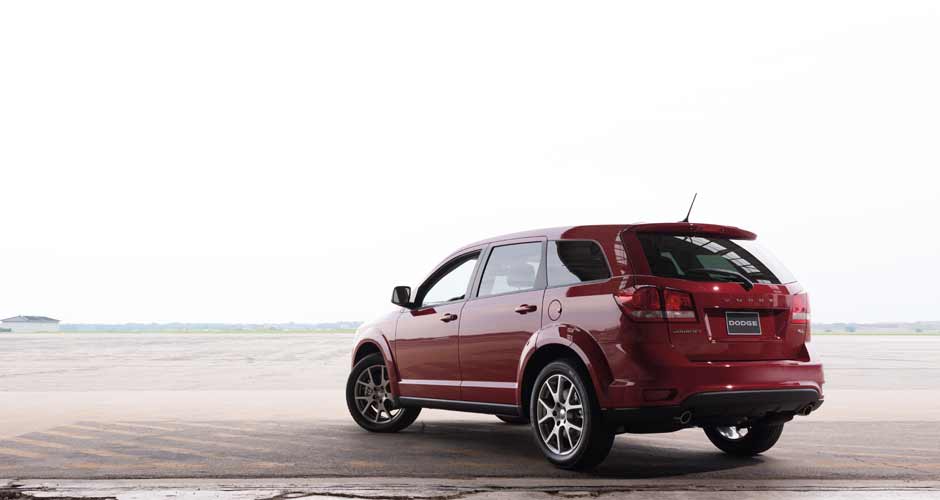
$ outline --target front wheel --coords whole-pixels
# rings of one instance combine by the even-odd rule
[[[585,470],[593,468],[604,460],[610,451],[615,434],[603,421],[602,415],[588,377],[581,372],[572,360],[560,360],[548,364],[537,377],[533,389],[530,404],[530,418],[537,445],[548,460],[560,468]]]
[[[349,412],[358,425],[371,432],[398,432],[413,423],[420,413],[420,408],[395,408],[389,384],[388,372],[381,354],[376,353],[367,356],[355,364],[347,380],[346,399]]]
[[[747,427],[731,426],[716,426],[704,427],[705,434],[715,446],[728,454],[741,457],[751,457],[767,451],[775,445],[782,433],[783,424],[759,424]]]

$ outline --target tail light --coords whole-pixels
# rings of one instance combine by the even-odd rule
[[[811,319],[809,298],[806,293],[794,295],[793,297],[791,309],[792,315],[792,322],[795,324],[809,324]]]
[[[662,292],[655,286],[644,286],[619,292],[615,296],[620,306],[631,319],[638,321],[662,321],[666,319],[677,322],[696,321],[696,315],[691,294],[676,290],[667,289]]]
[[[664,289],[665,316],[668,320],[680,322],[696,321],[696,315],[691,294],[681,291],[669,289]]]
[[[638,321],[659,321],[663,320],[662,302],[658,288],[651,286],[645,286],[619,291],[615,296],[616,300],[627,315],[632,319]]]

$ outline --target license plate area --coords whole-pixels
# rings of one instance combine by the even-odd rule
[[[726,331],[729,336],[759,336],[762,334],[761,327],[760,314],[756,312],[731,312],[729,311],[725,313]]]

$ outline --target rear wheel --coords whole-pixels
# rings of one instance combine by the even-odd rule
[[[526,417],[509,416],[499,415],[495,415],[498,419],[508,424],[513,425],[523,425],[529,423],[529,419]]]
[[[355,364],[347,380],[346,393],[347,406],[352,417],[364,429],[374,432],[396,432],[405,428],[415,421],[420,412],[420,408],[399,408],[394,405],[389,383],[388,372],[381,354],[376,353],[367,356]]]
[[[594,394],[589,385],[589,378],[581,373],[574,362],[567,360],[560,360],[548,364],[540,373],[535,382],[530,403],[530,417],[536,443],[549,461],[559,467],[567,469],[590,469],[601,463],[609,453],[615,435],[604,422]]]
[[[760,454],[772,448],[782,434],[783,424],[763,425],[759,424],[747,427],[731,426],[712,426],[703,428],[707,437],[718,448],[731,455],[743,457],[748,457]]]

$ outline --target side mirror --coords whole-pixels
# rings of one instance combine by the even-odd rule
[[[410,301],[411,299],[411,288],[407,286],[394,286],[391,302],[399,306],[411,309],[413,305]]]

